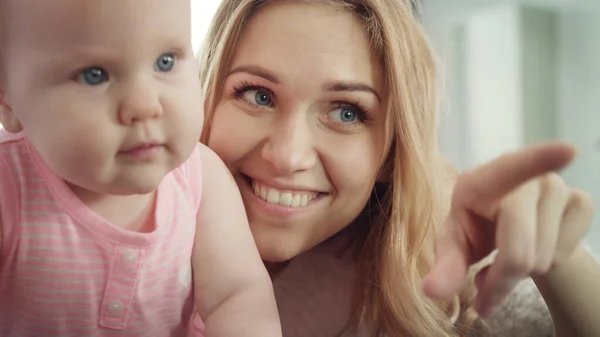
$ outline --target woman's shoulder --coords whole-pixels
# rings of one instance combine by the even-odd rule
[[[549,337],[554,336],[554,328],[552,319],[549,311],[540,293],[534,283],[531,279],[527,279],[518,285],[498,312],[490,318],[477,324],[473,333],[468,336],[475,337]]]

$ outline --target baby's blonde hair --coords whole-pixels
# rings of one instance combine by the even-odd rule
[[[361,250],[358,262],[360,275],[355,297],[354,318],[349,328],[366,327],[370,336],[460,336],[464,334],[462,327],[469,326],[474,320],[471,292],[446,304],[428,299],[422,292],[422,279],[433,265],[435,229],[447,213],[451,188],[447,168],[438,148],[437,139],[438,85],[435,60],[429,44],[413,13],[415,1],[408,3],[398,0],[317,0],[352,11],[361,19],[373,53],[382,64],[387,91],[384,95],[394,133],[393,141],[387,163],[389,180],[377,187],[379,203],[368,208],[374,216],[368,224],[360,243]],[[206,101],[205,109],[206,117],[202,141],[206,143],[209,136],[214,111],[220,97],[237,43],[248,20],[260,8],[273,0],[223,0],[212,23],[200,60],[200,76]]]

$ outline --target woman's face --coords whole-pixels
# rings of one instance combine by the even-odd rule
[[[270,261],[287,260],[317,245],[350,224],[364,208],[388,149],[389,139],[382,102],[385,91],[382,70],[371,54],[360,20],[350,12],[322,4],[286,1],[273,3],[260,9],[247,25],[237,47],[220,100],[216,108],[208,144],[227,164],[239,185],[256,242],[264,259]]]

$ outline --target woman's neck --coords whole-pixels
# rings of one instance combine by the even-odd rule
[[[363,228],[367,228],[363,220],[359,218],[353,223],[327,240],[287,261],[263,261],[273,281],[288,269],[291,264],[296,264],[301,261],[312,260],[318,259],[318,256],[327,256],[331,258],[336,258],[347,263],[353,263],[357,260],[360,243],[367,234]]]

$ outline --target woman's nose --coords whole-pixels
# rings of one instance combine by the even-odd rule
[[[308,170],[314,167],[317,161],[317,154],[314,148],[314,144],[308,123],[299,116],[301,118],[287,118],[279,123],[274,124],[271,132],[262,150],[262,157],[272,165],[278,174],[287,175],[297,172]]]

